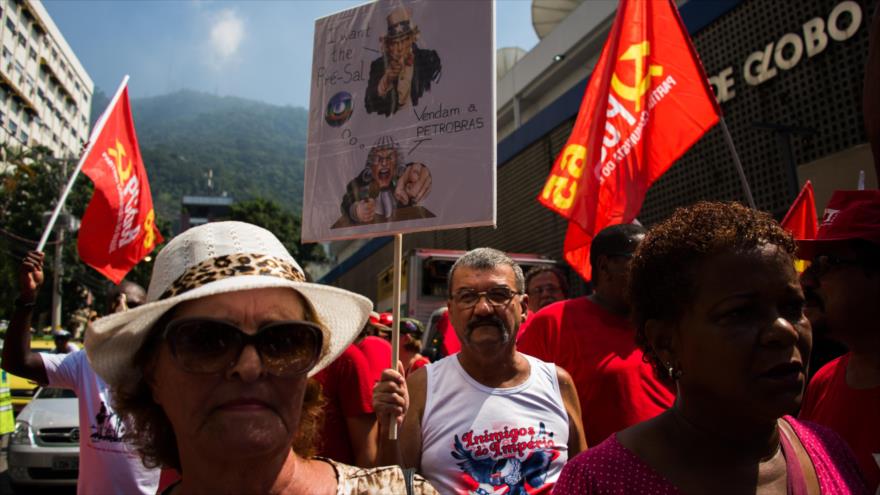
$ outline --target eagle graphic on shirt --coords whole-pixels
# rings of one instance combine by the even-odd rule
[[[529,495],[544,486],[548,470],[552,461],[559,456],[559,452],[552,448],[547,449],[533,450],[523,460],[516,456],[509,456],[496,459],[490,456],[486,456],[478,458],[468,449],[464,446],[459,436],[455,435],[454,440],[455,450],[450,453],[456,459],[456,463],[465,475],[465,482],[472,487],[469,493],[480,495],[488,495],[494,493],[503,493],[507,495]]]

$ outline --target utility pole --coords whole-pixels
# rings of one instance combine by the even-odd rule
[[[63,268],[62,263],[63,244],[65,235],[66,225],[56,225],[56,237],[57,243],[55,247],[54,259],[53,278],[52,307],[52,318],[51,323],[53,331],[61,328],[61,309],[62,304],[61,283],[61,277]]]
[[[61,328],[62,297],[61,290],[61,276],[63,271],[62,258],[65,232],[70,226],[70,218],[65,213],[64,217],[66,221],[59,222],[55,227],[56,231],[56,239],[57,243],[55,247],[53,277],[52,308],[52,320],[51,318],[52,332]],[[67,177],[67,160],[61,160],[62,189]],[[62,213],[64,212],[62,207]]]

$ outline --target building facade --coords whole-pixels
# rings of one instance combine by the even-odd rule
[[[855,189],[863,170],[866,188],[878,187],[861,107],[870,20],[877,8],[878,0],[693,0],[679,3],[680,12],[715,91],[740,156],[758,208],[781,219],[807,178],[813,183],[820,212],[834,189]],[[497,226],[404,235],[404,252],[416,248],[461,249],[489,246],[510,252],[533,253],[560,260],[567,222],[536,202],[556,157],[563,148],[573,126],[589,76],[603,46],[615,12],[616,2],[582,2],[498,81],[497,113],[498,141]],[[718,125],[709,131],[650,188],[638,219],[647,227],[668,216],[675,208],[702,200],[745,200],[731,156]],[[322,277],[322,281],[358,292],[376,300],[377,275],[392,264],[391,238],[378,238],[367,241],[346,241],[331,250],[340,254],[336,267]],[[581,282],[572,275],[575,287]]]
[[[94,83],[39,0],[0,0],[0,142],[20,146],[33,147],[39,145],[49,148],[56,158],[68,158],[78,156],[83,144],[88,140],[90,112]]]
[[[179,229],[176,233],[181,233],[192,227],[211,222],[224,220],[228,219],[234,199],[227,196],[202,196],[188,195],[182,197],[181,204],[181,213],[179,221]]]

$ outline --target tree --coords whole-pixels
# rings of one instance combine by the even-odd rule
[[[25,149],[2,144],[0,148],[0,161],[6,169],[0,177],[0,257],[0,300],[10,302],[17,296],[17,274],[21,260],[26,252],[36,248],[38,240],[42,235],[46,220],[43,215],[54,208],[61,191],[74,167],[73,163],[52,158],[50,150],[40,147]],[[62,298],[65,309],[71,310],[82,303],[83,288],[88,288],[93,291],[101,290],[102,280],[96,273],[79,262],[76,252],[76,235],[66,235],[62,253],[64,270],[62,281]],[[37,314],[48,313],[51,302],[51,288],[54,248],[57,237],[53,232],[45,249],[47,256],[44,268],[47,282],[38,299]],[[78,180],[70,194],[65,206],[66,211],[76,217],[81,217],[91,195],[92,186],[89,180]],[[0,318],[9,318],[10,305],[5,303],[0,309]],[[37,321],[46,322],[45,316]]]
[[[53,159],[49,149],[39,147],[24,149],[0,144],[0,167],[7,167],[5,172],[0,168],[0,300],[7,303],[0,305],[0,319],[9,319],[11,302],[17,295],[17,274],[22,259],[26,252],[35,248],[45,226],[44,213],[52,211],[75,166],[75,162]],[[106,310],[106,293],[114,284],[80,260],[77,251],[77,236],[75,231],[65,235],[62,257],[63,272],[61,282],[63,309],[62,324],[66,324],[66,316],[85,304],[85,295],[91,291],[99,312]],[[37,301],[35,327],[39,328],[49,323],[55,248],[57,236],[53,233],[44,249],[47,254],[44,267],[46,282]],[[65,204],[65,211],[77,218],[81,218],[92,196],[94,184],[82,174],[77,180]],[[142,262],[135,267],[127,278],[147,287],[152,264]],[[167,221],[157,218],[157,224],[164,237],[170,230]]]
[[[270,199],[258,198],[251,200],[235,203],[231,206],[230,219],[250,223],[265,228],[274,234],[291,254],[301,265],[309,261],[320,262],[326,259],[324,252],[320,245],[314,244],[303,245],[300,241],[301,231],[301,217],[286,210],[277,202]]]

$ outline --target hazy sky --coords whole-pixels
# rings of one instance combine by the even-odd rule
[[[283,105],[308,106],[314,19],[363,3],[349,0],[209,1],[202,0],[126,1],[88,0],[43,0],[44,5],[98,88],[110,96],[125,74],[130,74],[129,90],[133,97],[159,95],[186,88],[217,94],[243,97]],[[538,41],[531,24],[531,0],[497,0],[496,47],[517,46],[530,50]]]

